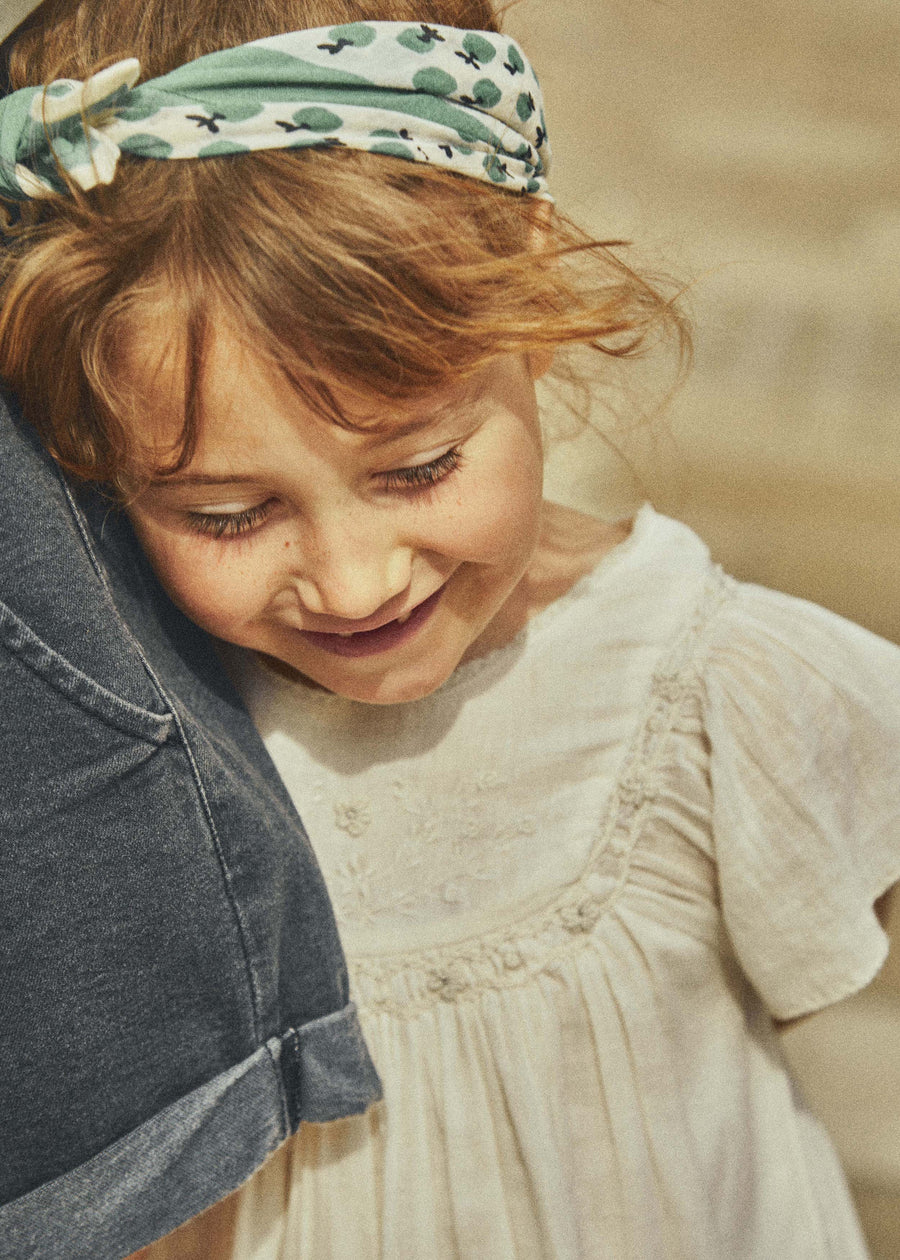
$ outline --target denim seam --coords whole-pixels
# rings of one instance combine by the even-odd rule
[[[117,622],[140,659],[144,669],[164,704],[169,708],[188,760],[218,861],[227,898],[237,927],[251,998],[251,1015],[254,1044],[259,1045],[261,1041],[261,1019],[262,999],[248,939],[249,933],[234,892],[231,872],[222,849],[220,838],[201,776],[177,706],[167,694],[140,645],[121,616],[111,591],[106,573],[97,556],[80,511],[69,486],[57,468],[56,472],[84,547],[105,593]]]
[[[299,1031],[296,1027],[292,1027],[282,1037],[282,1057],[281,1078],[284,1086],[287,1106],[288,1128],[289,1133],[295,1133],[301,1123],[303,1111],[303,1081],[302,1077],[303,1057],[303,1047]],[[290,1089],[285,1078],[288,1072],[292,1078],[294,1088]]]
[[[285,1036],[274,1038],[264,1044],[273,1067],[278,1087],[281,1109],[281,1131],[283,1136],[288,1136],[291,1132],[290,1109],[289,1100],[280,1061],[280,1047]],[[274,1043],[279,1046],[279,1054],[276,1054],[273,1048]]]
[[[126,700],[85,673],[42,640],[8,605],[0,601],[0,641],[14,658],[43,681],[66,697],[70,701],[115,729],[155,745],[163,744],[171,731],[174,715],[171,711],[157,713]]]
[[[332,1023],[339,1023],[357,1015],[357,1007],[355,1001],[350,1000],[341,1008],[304,1022],[293,1030],[302,1038],[305,1033]]]

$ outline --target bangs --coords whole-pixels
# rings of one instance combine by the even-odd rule
[[[670,304],[618,258],[617,243],[592,241],[547,212],[547,206],[444,171],[350,150],[252,153],[193,162],[123,161],[116,185],[55,206],[52,229],[41,222],[20,234],[8,263],[1,370],[19,392],[27,413],[58,460],[76,476],[123,486],[138,477],[155,397],[125,370],[126,352],[150,320],[164,329],[164,349],[179,366],[180,436],[169,466],[173,472],[189,462],[202,419],[204,375],[218,320],[224,320],[241,343],[278,369],[312,411],[347,428],[362,424],[338,404],[334,389],[364,401],[376,426],[388,411],[465,382],[498,356],[579,342],[616,357],[636,352],[654,325],[684,331]],[[46,370],[61,355],[66,371]]]

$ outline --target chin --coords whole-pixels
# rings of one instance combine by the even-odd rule
[[[361,703],[380,706],[388,706],[413,702],[424,698],[438,689],[450,678],[459,662],[455,659],[439,663],[432,656],[419,663],[389,667],[382,674],[374,673],[368,678],[364,675],[343,677],[326,670],[309,673],[305,670],[299,670],[312,682],[340,696]]]
[[[331,685],[328,689],[348,699],[361,703],[384,707],[414,702],[431,694],[446,682],[452,670],[438,676],[432,674],[426,679],[414,679],[406,680],[384,679],[365,682],[361,680],[355,684]]]

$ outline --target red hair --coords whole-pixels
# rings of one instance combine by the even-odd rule
[[[203,366],[215,319],[223,317],[288,377],[307,401],[344,422],[324,382],[325,375],[377,401],[410,400],[468,376],[499,354],[585,343],[608,355],[635,353],[653,328],[667,328],[684,342],[684,325],[669,301],[625,264],[612,244],[592,241],[541,203],[439,170],[351,150],[266,152],[190,161],[123,159],[113,185],[27,204],[3,257],[0,297],[0,374],[17,390],[27,414],[58,461],[75,475],[127,487],[140,479],[138,404],[124,362],[148,316],[164,302],[174,350],[185,371],[184,426],[172,468],[189,460],[201,419]],[[403,20],[498,30],[498,18],[486,0],[380,0],[364,5],[337,0],[47,0],[18,41],[11,62],[14,87],[61,77],[83,78],[103,63],[135,55],[152,78],[204,53],[288,30],[362,20]]]

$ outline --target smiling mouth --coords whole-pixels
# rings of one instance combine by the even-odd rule
[[[444,587],[440,588],[405,615],[372,630],[346,633],[306,631],[301,631],[303,638],[314,647],[337,656],[354,657],[373,655],[393,649],[413,637],[429,618],[440,600]]]

